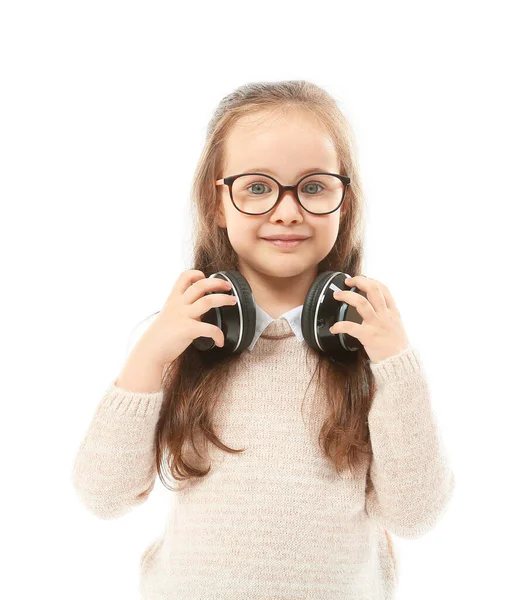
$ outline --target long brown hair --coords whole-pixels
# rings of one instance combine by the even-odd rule
[[[230,243],[226,229],[217,226],[216,218],[221,196],[215,180],[220,178],[224,164],[226,139],[233,125],[244,115],[264,112],[268,117],[288,115],[290,111],[305,111],[325,127],[331,137],[340,160],[340,173],[351,177],[343,205],[348,207],[342,216],[336,241],[331,251],[318,265],[318,273],[328,270],[360,274],[362,267],[364,202],[359,174],[356,145],[352,128],[331,96],[317,85],[304,80],[259,82],[242,85],[221,100],[208,125],[205,144],[195,172],[192,189],[194,253],[192,269],[200,270],[207,276],[221,270],[238,270],[237,255]],[[239,354],[224,357],[214,363],[192,345],[165,368],[162,385],[164,396],[155,436],[157,473],[166,488],[177,491],[165,482],[163,472],[164,466],[174,480],[181,482],[206,476],[212,467],[204,465],[201,442],[206,439],[225,452],[236,453],[245,450],[230,448],[222,443],[214,431],[212,418],[215,406],[229,377],[230,366],[240,358]],[[347,461],[350,470],[358,466],[361,455],[371,455],[371,446],[367,418],[374,392],[373,380],[366,353],[361,348],[339,362],[320,352],[317,368],[317,387],[322,385],[327,402],[328,416],[319,433],[319,444],[325,455],[333,461],[338,473]]]

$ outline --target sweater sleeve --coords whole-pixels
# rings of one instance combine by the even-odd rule
[[[100,518],[105,519],[117,518],[127,513],[135,506],[145,502],[155,483],[157,471],[155,467],[155,449],[154,445],[155,429],[163,398],[163,390],[155,392],[141,393],[132,392],[116,386],[114,381],[108,386],[96,410],[75,457],[72,474],[72,483],[77,494],[87,509]]]
[[[431,403],[429,387],[421,359],[415,347],[409,345],[399,353],[376,363],[369,362],[375,380],[376,388],[368,418],[373,454],[368,473],[365,504],[367,514],[380,525],[402,538],[412,539],[420,537],[432,529],[442,516],[453,494],[455,481],[436,421]]]

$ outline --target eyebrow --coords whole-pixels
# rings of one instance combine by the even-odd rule
[[[264,168],[260,167],[256,167],[243,171],[243,174],[255,172],[259,172],[268,173],[278,178],[277,174],[271,170]],[[307,169],[297,174],[297,177],[302,177],[302,176],[312,172],[322,172],[327,173],[332,171],[319,167],[312,167],[314,168]]]

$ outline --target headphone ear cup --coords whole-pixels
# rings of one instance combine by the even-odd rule
[[[232,352],[236,354],[240,353],[249,347],[254,337],[256,326],[256,310],[254,298],[251,287],[245,277],[239,271],[233,270],[218,271],[218,274],[231,281],[238,298],[238,306],[241,313],[241,320],[234,329],[237,333],[241,331],[241,338],[237,348]],[[238,340],[229,340],[234,347]],[[220,349],[222,352],[227,345],[227,339],[225,347]]]
[[[332,278],[337,273],[334,271],[325,271],[318,275],[308,290],[302,310],[301,319],[301,323],[302,335],[309,346],[315,350],[320,351],[320,348],[317,342],[315,329],[317,325],[316,320],[316,315],[321,295],[326,286],[328,280]]]
[[[336,321],[344,319],[361,323],[362,319],[354,307],[335,299],[332,294],[334,289],[349,289],[344,280],[350,275],[340,271],[326,271],[319,274],[311,286],[306,297],[301,316],[302,333],[307,344],[316,351],[326,353],[337,359],[343,359],[352,351],[358,350],[363,346],[358,339],[347,334],[342,336],[333,334],[328,330]],[[362,293],[366,298],[366,293]]]

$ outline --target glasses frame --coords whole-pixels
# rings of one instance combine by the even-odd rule
[[[323,215],[330,214],[339,209],[343,202],[347,188],[351,180],[349,176],[326,172],[315,172],[304,175],[295,185],[286,186],[281,184],[277,179],[265,173],[255,172],[250,173],[243,173],[226,177],[216,180],[215,185],[227,185],[229,189],[229,193],[232,204],[239,212],[252,216],[257,216],[266,214],[274,209],[283,196],[286,191],[293,191],[296,199],[302,208],[311,214],[318,215]],[[234,201],[232,193],[232,186],[235,180],[246,175],[260,175],[272,179],[278,185],[279,191],[278,198],[271,208],[261,213],[249,213],[238,208]],[[337,177],[344,185],[342,197],[336,208],[331,211],[320,213],[311,211],[304,206],[301,202],[298,195],[298,187],[303,180],[314,175],[331,175]]]

